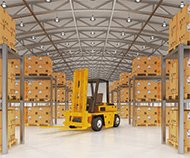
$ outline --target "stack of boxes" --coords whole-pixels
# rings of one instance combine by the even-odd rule
[[[120,93],[120,101],[121,103],[125,103],[129,101],[129,89],[127,88],[121,88]]]
[[[58,88],[57,91],[57,102],[63,102],[61,103],[65,102],[65,93],[66,93],[64,88]]]
[[[161,91],[159,91],[158,86],[158,82],[156,81],[140,80],[141,81],[137,81],[136,84],[136,95],[135,97],[136,101],[160,101],[161,97],[160,99],[161,95]]]
[[[159,124],[160,114],[159,116],[160,109],[159,107],[155,107],[143,106],[138,106],[140,107],[135,107],[135,119],[134,117],[135,121],[135,125],[138,126],[158,126]]]
[[[51,92],[50,85],[50,81],[48,80],[35,80],[31,81],[28,81],[28,90],[26,95],[25,96],[25,100],[28,101],[49,101],[50,99],[50,90]]]
[[[69,102],[72,102],[72,93],[73,85],[73,81],[69,80],[65,82],[67,83],[66,84],[69,90],[68,99]]]
[[[28,125],[46,125],[44,126],[50,125],[51,121],[51,106],[36,106],[32,107],[28,107]]]
[[[118,80],[116,81],[114,81],[110,84],[109,89],[110,93],[112,91],[117,91],[119,86],[120,81]],[[113,93],[113,100],[115,104],[117,101],[117,93]],[[111,102],[111,98],[110,96],[110,100]]]
[[[53,72],[53,77],[57,79],[57,84],[60,85],[66,85],[66,74],[62,72]]]
[[[8,61],[8,96],[10,100],[14,100],[16,99],[14,93],[15,95],[14,85],[15,79],[15,75],[14,68],[11,63],[12,62]],[[0,73],[0,98],[2,98],[2,68],[1,66]],[[2,59],[0,59],[0,65],[2,65]]]
[[[1,7],[0,8],[0,32],[1,30],[0,37],[0,44],[7,44],[9,48],[15,50],[16,38],[16,22],[11,18],[13,17],[9,16],[7,12]]]
[[[119,112],[120,117],[124,119],[127,118],[129,118],[129,106],[127,105],[122,105]],[[131,118],[133,115],[133,108],[131,105]]]
[[[131,73],[125,72],[121,73],[120,76],[119,85],[128,85],[129,84],[129,80],[131,76]]]
[[[16,126],[20,125],[20,107],[11,107],[14,109],[15,113],[15,122]],[[28,118],[28,111],[27,107],[24,107],[24,122],[27,123],[28,121],[27,122]]]
[[[14,109],[8,109],[8,117],[9,115],[8,120],[8,144],[10,148],[11,146],[12,145],[16,143],[15,132],[16,123],[15,122],[15,113]],[[2,117],[2,111],[0,111],[0,150],[2,147],[2,123],[1,119]]]
[[[124,72],[120,74],[119,87],[120,85],[120,102],[123,103],[128,102],[129,97],[128,95],[129,91],[128,93],[129,90],[126,86],[130,85],[129,84],[129,79],[131,75],[131,73]]]
[[[66,107],[65,109],[65,105],[58,105],[57,108],[57,118],[59,119],[63,119],[64,118],[64,114]],[[53,116],[55,116],[55,109],[54,107]]]
[[[25,57],[25,75],[29,75],[42,76],[51,76],[52,74],[52,62],[50,58],[51,57],[46,56],[40,57],[35,56],[31,56],[29,57]]]
[[[189,19],[190,13],[190,5],[187,5],[183,7],[183,9],[178,12],[173,18],[170,22],[169,25],[169,52],[170,52],[176,48],[179,44],[182,44],[189,45],[190,38],[190,34],[189,29],[190,31],[190,24],[189,26],[190,21],[190,17]]]
[[[175,109],[170,111],[170,118],[169,133],[169,137],[168,142],[173,145],[176,146],[174,145],[178,144],[178,110]],[[190,147],[190,110],[185,110],[184,113],[184,145],[186,152]]]
[[[156,56],[146,57],[148,56],[140,56],[138,57],[133,60],[132,67],[132,75],[141,76],[155,76],[160,75],[161,71],[161,67],[160,64],[161,62],[160,57]]]
[[[170,94],[169,98],[174,100],[178,98],[178,62],[175,60],[173,60],[170,68],[170,73],[169,78],[170,84],[169,82],[170,90]],[[184,60],[184,95],[185,99],[190,99],[190,58],[187,58],[187,56]]]

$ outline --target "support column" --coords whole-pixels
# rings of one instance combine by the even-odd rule
[[[8,49],[7,45],[3,44],[2,47],[2,154],[7,154],[8,152],[8,105],[7,107],[8,103]]]
[[[111,103],[114,104],[114,93],[112,89],[111,94]]]
[[[53,79],[51,76],[50,83],[50,99],[51,113],[51,120],[50,125],[53,126]]]
[[[179,95],[178,93],[179,98],[178,109],[178,120],[179,118],[178,123],[178,152],[179,154],[183,154],[184,152],[184,65],[183,60],[184,62],[184,49],[183,45],[179,45],[178,58],[178,91]]]
[[[136,118],[135,120],[136,116],[136,112],[135,108],[136,104],[135,99],[136,101],[135,94],[135,89],[136,91],[135,84],[135,75],[133,78],[133,115],[132,124],[134,128],[136,125]]]
[[[55,107],[55,117],[54,115],[55,119],[55,124],[57,124],[57,80],[55,78],[55,93],[54,91],[55,99],[54,101],[55,105],[54,103]]]
[[[121,107],[121,102],[120,91],[120,87],[118,87],[117,90],[117,105],[119,111]]]
[[[131,124],[131,80],[129,80],[129,117],[128,115],[129,120],[129,124]]]
[[[161,94],[162,98],[161,105],[161,142],[162,144],[166,144],[166,59],[163,58],[163,55],[161,58],[162,62],[161,69]]]
[[[66,111],[69,110],[69,88],[67,87],[65,87],[65,107]]]
[[[24,66],[25,68],[24,63],[24,56],[22,56],[20,60],[20,144],[24,144],[25,142],[25,127],[24,123],[25,125],[24,110],[24,103],[25,105],[24,100],[25,100],[24,95],[24,91],[25,87],[24,86],[25,80],[24,71],[25,73]]]

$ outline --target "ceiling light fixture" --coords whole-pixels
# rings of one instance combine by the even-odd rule
[[[69,44],[70,43],[66,43],[67,47]]]
[[[42,45],[39,47],[42,49],[44,49],[44,46]]]
[[[60,34],[63,36],[65,36],[65,33],[63,32]]]
[[[167,24],[165,20],[164,22],[163,20],[162,27],[167,27]]]
[[[60,21],[60,20],[57,16],[55,19],[56,24],[57,23],[61,22]]]
[[[91,41],[91,45],[94,45],[96,43],[92,42]]]
[[[20,26],[20,27],[24,27],[25,26],[23,22],[24,21],[21,21]]]
[[[141,2],[141,0],[135,0],[136,4],[137,3]]]
[[[32,36],[32,40],[35,40],[37,38],[34,36]]]
[[[96,19],[92,14],[92,18],[91,16],[90,21],[95,21]]]
[[[53,1],[51,0],[45,0],[45,2],[50,3]]]
[[[125,36],[125,32],[123,32],[122,31],[121,36]]]
[[[119,46],[120,44],[118,41],[117,45]]]
[[[128,23],[132,22],[132,21],[131,17],[128,17],[127,20]]]
[[[151,40],[154,40],[154,36],[151,36]]]
[[[182,0],[179,7],[182,8],[185,6],[184,2]]]
[[[93,31],[89,34],[94,35],[96,33]]]
[[[7,5],[5,1],[3,1],[1,5],[3,8],[7,8]]]
[[[48,57],[50,55],[48,51],[47,53]]]

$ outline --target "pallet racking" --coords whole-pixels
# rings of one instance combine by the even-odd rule
[[[184,99],[184,65],[183,60],[184,62],[184,57],[189,57],[190,53],[190,46],[189,46],[181,44],[179,46],[173,50],[168,54],[167,55],[162,57],[162,76],[161,74],[162,80],[161,90],[162,94],[162,117],[161,135],[162,133],[161,140],[162,144],[166,144],[166,103],[169,102],[173,102],[178,103],[178,116],[179,120],[178,129],[178,152],[179,154],[183,154],[184,152],[184,112],[185,106],[189,104],[190,102],[190,100],[188,99]],[[176,59],[178,62],[178,99],[169,101],[166,98],[166,60],[168,60],[169,59]]]

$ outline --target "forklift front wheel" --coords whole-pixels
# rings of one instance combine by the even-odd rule
[[[120,116],[117,114],[115,114],[114,121],[114,127],[118,127],[120,124]]]
[[[92,130],[96,131],[100,131],[101,130],[103,126],[103,122],[102,118],[98,116],[98,117],[93,118],[92,121],[91,125],[92,129]]]

